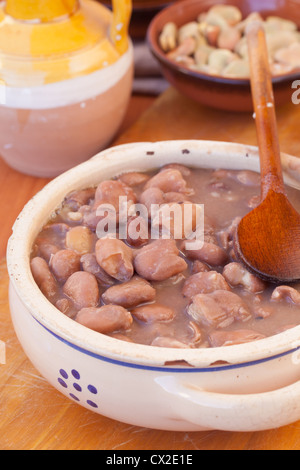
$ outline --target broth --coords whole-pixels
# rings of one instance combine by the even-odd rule
[[[192,348],[216,347],[259,340],[300,324],[300,285],[281,286],[265,283],[246,271],[236,260],[232,245],[234,231],[239,220],[259,203],[260,187],[260,175],[247,171],[189,169],[175,163],[151,173],[128,173],[113,180],[100,183],[98,187],[71,193],[39,234],[33,246],[31,258],[32,271],[37,284],[50,301],[65,314],[87,327],[122,340],[159,347]],[[179,239],[169,238],[154,240],[140,235],[138,239],[120,237],[121,212],[117,203],[121,195],[126,198],[128,223],[137,222],[136,203],[142,203],[149,209],[152,202],[161,206],[176,204],[184,211],[187,206],[204,205],[204,246],[199,250],[186,250],[186,234]],[[98,207],[109,202],[117,212],[119,230],[115,237],[107,236],[99,239],[99,224],[105,216],[95,216]],[[287,187],[288,197],[296,209],[300,211],[299,191]],[[147,232],[154,219],[148,213]],[[112,213],[105,212],[107,222]],[[138,219],[140,230],[144,219]],[[158,232],[163,234],[161,223]]]

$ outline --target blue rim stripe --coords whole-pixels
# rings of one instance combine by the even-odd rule
[[[217,372],[241,368],[242,367],[248,367],[271,361],[293,353],[300,350],[300,346],[285,352],[266,358],[248,362],[237,364],[231,364],[223,366],[219,366],[203,368],[195,368],[192,366],[189,368],[174,368],[162,366],[150,366],[126,362],[114,359],[94,353],[72,343],[59,336],[43,325],[43,324],[33,317],[36,322],[57,339],[76,350],[87,355],[105,362],[120,366],[137,369],[162,372],[183,373],[198,373]]]

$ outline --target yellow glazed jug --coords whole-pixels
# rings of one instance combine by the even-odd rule
[[[53,177],[91,157],[108,145],[119,128],[125,114],[132,88],[133,74],[133,47],[127,33],[131,16],[131,0],[112,0],[113,11],[94,0],[0,0],[0,154],[10,166],[24,173],[42,177]]]

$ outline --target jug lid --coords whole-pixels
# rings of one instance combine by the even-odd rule
[[[85,75],[106,67],[116,62],[128,47],[127,29],[131,12],[131,2],[127,0],[114,0],[116,9],[121,4],[123,24],[121,24],[123,35],[119,37],[119,44],[112,32],[113,25],[118,29],[115,23],[115,18],[119,19],[120,11],[116,16],[108,8],[93,0],[29,0],[0,0],[0,83],[10,87],[39,86]]]

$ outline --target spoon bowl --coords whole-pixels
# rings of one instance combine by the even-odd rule
[[[289,283],[299,281],[300,277],[300,216],[283,194],[270,191],[262,203],[245,217],[243,218],[238,227],[237,234],[236,251],[239,258],[247,267],[251,271],[268,282]]]
[[[284,184],[278,135],[273,90],[266,43],[265,32],[260,22],[255,21],[248,26],[247,33],[251,74],[251,85],[260,155],[261,175],[261,204],[242,219],[237,229],[235,241],[235,251],[237,256],[249,270],[265,280],[276,283],[291,283],[300,281],[300,215],[292,206],[287,198]]]

